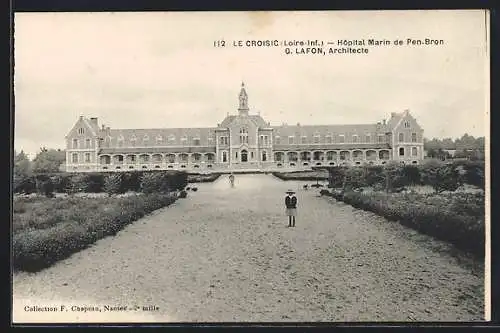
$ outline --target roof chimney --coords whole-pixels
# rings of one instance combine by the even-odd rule
[[[97,127],[98,127],[98,118],[94,117],[90,118],[90,120],[91,124]]]
[[[300,123],[298,121],[297,126],[300,126]]]
[[[393,118],[397,115],[396,114],[395,112],[391,112],[391,118]]]
[[[84,119],[84,116],[82,115],[80,115],[79,119],[82,120]]]
[[[105,129],[105,125],[103,123],[102,125],[102,131],[106,130]]]
[[[383,122],[383,125],[386,125],[386,120],[384,118]]]

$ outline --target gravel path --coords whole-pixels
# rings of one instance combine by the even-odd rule
[[[190,192],[189,197],[136,222],[114,236],[99,241],[93,246],[37,274],[19,273],[14,276],[14,321],[164,321],[399,321],[458,321],[483,320],[484,292],[482,266],[472,268],[445,251],[446,245],[367,212],[360,211],[330,198],[318,197],[318,190],[301,190],[301,182],[285,182],[266,175],[237,175],[235,188],[230,188],[227,179],[223,177],[213,183],[198,184],[198,192]],[[296,228],[288,228],[283,205],[284,191],[291,187],[297,190],[299,204]],[[56,312],[25,311],[25,306],[57,306]],[[95,307],[102,312],[70,311],[71,305]],[[127,311],[106,311],[104,306],[127,306]],[[136,306],[156,306],[157,310],[129,310]],[[69,311],[60,310],[63,304]]]

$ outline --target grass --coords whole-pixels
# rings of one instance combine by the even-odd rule
[[[101,238],[115,234],[127,225],[153,211],[169,205],[175,201],[177,197],[167,194],[145,194],[125,197],[91,198],[72,197],[60,198],[33,197],[27,198],[15,198],[13,208],[13,265],[15,270],[37,271],[47,267],[94,243]]]

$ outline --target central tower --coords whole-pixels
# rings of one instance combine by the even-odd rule
[[[246,92],[244,83],[242,82],[241,86],[241,90],[239,96],[239,109],[238,107],[239,115],[242,116],[248,116],[249,111],[248,104],[248,96]]]

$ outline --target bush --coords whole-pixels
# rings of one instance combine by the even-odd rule
[[[330,191],[326,190],[327,189],[322,189],[321,191],[320,189],[320,194],[321,196],[325,195],[329,195],[331,194]]]
[[[123,174],[120,172],[115,172],[117,173],[113,173],[107,174],[104,180],[104,191],[110,196],[114,194],[123,193],[123,189],[122,184]]]
[[[152,194],[122,198],[93,199],[85,198],[61,198],[57,199],[35,198],[29,198],[15,202],[14,208],[12,248],[14,269],[34,272],[50,266],[54,263],[86,247],[101,238],[115,234],[126,225],[139,218],[157,209],[167,206],[175,201],[175,196]],[[31,213],[27,210],[31,208]]]
[[[373,212],[393,221],[398,221],[402,224],[424,233],[455,245],[457,248],[473,254],[480,259],[484,256],[485,234],[484,195],[466,194],[456,197],[437,195],[430,196],[414,195],[391,195],[387,194],[367,195],[355,192],[347,192],[343,194],[337,194],[336,198],[357,208]]]
[[[402,169],[402,181],[405,186],[414,185],[418,185],[421,183],[421,179],[420,170],[417,166],[411,165],[404,165]]]
[[[138,171],[133,171],[131,172],[125,172],[123,173],[122,186],[123,187],[121,191],[124,192],[130,191],[137,192],[141,191],[141,179],[142,173]]]
[[[179,193],[179,198],[186,198],[187,196],[187,191],[183,190]]]
[[[36,187],[36,182],[34,177],[30,176],[14,176],[13,183],[13,192],[15,193],[19,193],[30,194],[36,192],[37,188]]]
[[[149,193],[160,192],[166,187],[164,174],[163,174],[159,172],[147,172],[142,174],[141,181],[141,191],[145,193]]]

